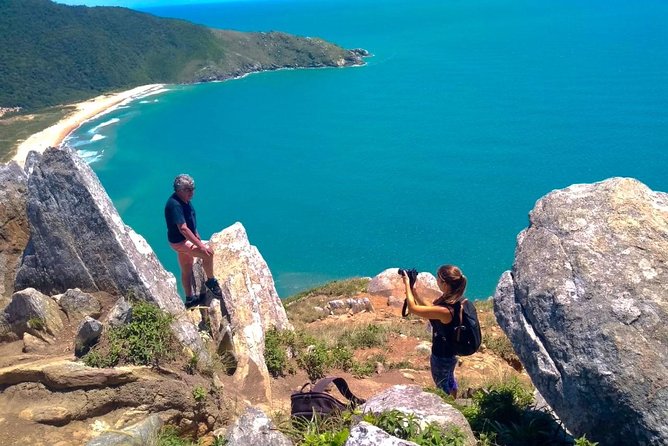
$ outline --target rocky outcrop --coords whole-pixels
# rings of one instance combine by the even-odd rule
[[[234,351],[237,359],[237,369],[234,375],[243,391],[257,401],[265,401],[270,399],[270,377],[264,361],[264,332],[271,327],[283,330],[292,328],[276,290],[270,270],[256,247],[250,244],[244,227],[239,223],[235,224],[212,236],[209,243],[215,252],[214,272],[220,283],[223,294],[224,306],[227,310],[233,336]]]
[[[364,412],[370,412],[377,414],[392,410],[397,410],[405,414],[413,414],[422,427],[430,423],[436,424],[446,430],[456,428],[465,436],[466,445],[474,446],[476,441],[470,426],[461,412],[446,403],[436,394],[425,392],[417,385],[395,385],[369,399],[360,409]]]
[[[85,317],[85,318],[79,327],[75,339],[75,354],[77,357],[81,357],[88,353],[93,346],[98,342],[103,330],[103,325],[98,321],[90,317]]]
[[[13,294],[10,304],[6,308],[4,314],[4,319],[9,326],[11,331],[19,337],[28,332],[35,336],[43,337],[45,333],[52,336],[55,335],[63,329],[63,324],[58,305],[54,300],[31,287]]]
[[[29,236],[29,228],[26,213],[27,185],[27,174],[14,162],[4,165],[0,165],[0,311],[9,303],[10,296],[14,293],[14,279],[23,251],[27,244]]]
[[[405,296],[405,290],[401,276],[398,273],[398,268],[390,268],[383,271],[371,279],[368,285],[367,290],[370,294],[384,296],[389,298],[399,298],[403,299]],[[435,277],[431,273],[425,272],[418,273],[415,290],[420,297],[429,302],[441,296],[441,292],[438,287]],[[388,305],[391,303],[388,299]]]
[[[128,427],[120,431],[110,432],[106,432],[85,444],[87,446],[154,446],[159,444],[159,436],[160,430],[164,423],[158,415],[153,415],[134,425]]]
[[[518,237],[513,268],[502,275],[494,297],[495,313],[535,385],[570,431],[607,445],[638,444],[658,445],[668,443],[668,385],[668,331],[664,328],[668,315],[668,193],[654,192],[634,179],[615,178],[600,183],[574,186],[553,192],[539,200],[530,214],[530,224]]]
[[[49,389],[62,390],[69,390],[82,388],[114,386],[120,384],[136,381],[139,377],[134,372],[140,368],[134,367],[120,367],[103,369],[88,367],[81,363],[63,359],[55,358],[27,363],[23,363],[8,367],[0,368],[0,386],[8,386],[21,383],[34,382],[41,383]]]
[[[176,337],[194,351],[203,352],[201,340],[194,327],[182,318],[185,309],[176,291],[175,277],[164,269],[144,239],[124,224],[94,172],[72,150],[49,148],[33,166],[28,182],[27,212],[30,226],[30,239],[17,274],[15,286],[20,289],[30,286],[50,295],[64,292],[69,289],[79,288],[85,292],[104,291],[114,295],[132,296],[154,303],[163,310],[178,317],[173,326]]]
[[[76,322],[88,316],[91,317],[96,318],[101,315],[102,307],[100,301],[95,297],[78,289],[72,289],[67,291],[62,295],[58,296],[58,303],[63,310],[67,315],[68,319],[72,322]]]
[[[227,446],[292,446],[293,444],[285,435],[278,430],[266,414],[257,408],[249,407],[230,429],[227,436]]]
[[[368,298],[364,297],[365,298],[357,298],[337,299],[329,301],[326,305],[325,309],[330,315],[339,314],[356,314],[364,311],[373,312],[374,309],[372,304]]]

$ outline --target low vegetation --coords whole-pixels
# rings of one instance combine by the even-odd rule
[[[104,332],[100,343],[84,356],[83,361],[91,367],[111,367],[121,364],[148,365],[157,366],[161,363],[173,359],[175,342],[170,326],[173,317],[152,304],[141,301],[134,301],[132,305],[132,320],[127,324],[112,328]]]
[[[9,116],[5,116],[0,119],[0,162],[7,162],[13,157],[14,153],[21,141],[26,139],[33,134],[38,132],[55,124],[73,111],[74,107],[51,107],[38,113],[34,113],[29,115]]]
[[[463,446],[465,442],[465,437],[458,429],[454,428],[446,430],[435,424],[428,424],[422,427],[415,416],[405,414],[399,411],[394,410],[378,414],[354,412],[345,412],[324,418],[316,415],[312,420],[299,419],[295,420],[284,420],[278,423],[279,429],[298,446],[343,446],[348,439],[353,422],[361,419],[382,429],[394,436],[424,446]]]

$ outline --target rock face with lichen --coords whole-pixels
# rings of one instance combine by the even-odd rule
[[[24,249],[28,241],[29,233],[28,222],[26,215],[27,175],[15,162],[0,166],[0,309],[5,307],[14,291],[14,278]]]
[[[183,344],[196,351],[203,351],[202,341],[193,325],[179,317],[185,309],[176,291],[175,277],[165,270],[146,241],[123,222],[97,177],[90,167],[70,149],[49,148],[33,165],[28,181],[27,212],[30,230],[30,238],[16,276],[15,289],[34,288],[48,295],[63,293],[70,289],[78,288],[86,292],[103,291],[115,295],[133,296],[155,304],[163,310],[178,317],[172,327],[176,336]]]
[[[636,179],[614,178],[596,184],[576,185],[552,192],[538,201],[530,214],[530,226],[519,234],[513,268],[502,275],[494,297],[495,311],[499,323],[509,337],[535,385],[570,431],[607,445],[638,444],[668,444],[668,331],[664,323],[668,316],[668,194],[652,191]]]

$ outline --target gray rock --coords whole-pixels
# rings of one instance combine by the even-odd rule
[[[178,317],[185,309],[177,293],[175,277],[163,268],[147,242],[130,228],[124,224],[98,179],[89,166],[70,149],[48,148],[34,167],[28,181],[28,200],[27,209],[31,235],[16,277],[16,289],[30,286],[50,295],[64,292],[69,289],[78,288],[86,292],[104,291],[114,295],[132,296],[154,303],[163,310],[177,316],[172,327],[177,338],[184,344],[208,360],[199,335],[193,326]]]
[[[509,338],[537,388],[568,429],[577,436],[586,433],[588,438],[606,445],[639,444],[657,445],[668,444],[668,385],[668,331],[665,327],[668,311],[668,194],[653,191],[634,179],[615,178],[591,185],[576,185],[552,192],[538,201],[530,214],[530,226],[519,234],[513,268],[502,275],[494,297],[494,308],[497,319]]]
[[[77,288],[66,291],[59,299],[59,304],[70,320],[75,320],[83,318],[87,316],[97,318],[101,315],[102,307],[98,299],[90,294],[83,292]]]
[[[129,323],[131,319],[132,315],[132,308],[124,297],[120,297],[116,302],[109,312],[105,319],[105,323],[112,327],[117,327]]]
[[[29,228],[26,213],[27,187],[27,176],[15,161],[4,165],[0,165],[0,311],[7,305],[14,290],[14,279],[23,251],[27,244],[29,236]]]
[[[392,410],[397,410],[405,414],[413,414],[423,428],[428,423],[434,423],[445,429],[457,428],[465,435],[467,445],[474,446],[476,441],[470,426],[462,413],[443,401],[440,397],[432,393],[424,392],[418,385],[395,385],[369,399],[360,409],[364,412],[371,412],[376,414]]]
[[[237,361],[237,367],[234,378],[241,391],[253,402],[269,401],[271,397],[270,385],[271,381],[264,359],[264,332],[272,326],[280,330],[292,329],[281,301],[276,291],[270,270],[256,247],[251,245],[241,223],[236,223],[211,237],[210,245],[215,252],[214,272],[220,283],[223,294],[223,302],[228,314],[232,335],[233,348]]]
[[[27,332],[23,334],[23,343],[24,345],[22,351],[25,353],[33,353],[42,350],[48,346],[49,344],[42,339],[34,336],[33,336]]]
[[[78,357],[85,355],[98,341],[103,331],[103,325],[98,321],[90,317],[86,317],[79,327],[75,339],[75,355]]]
[[[405,297],[396,297],[392,295],[388,297],[387,304],[388,306],[396,308],[402,308],[405,300]]]
[[[228,441],[227,446],[293,446],[293,443],[285,435],[278,431],[266,414],[257,408],[249,407],[228,432],[227,437]]]
[[[36,336],[41,337],[41,333],[47,333],[51,335],[57,334],[63,327],[63,323],[59,311],[58,305],[49,297],[32,288],[28,288],[13,294],[10,304],[5,308],[5,320],[10,327],[11,331],[20,337],[26,332]]]
[[[329,301],[326,306],[326,311],[330,314],[340,314],[347,313],[356,314],[365,311],[373,312],[374,310],[373,306],[368,298],[349,298],[345,299],[337,299]]]
[[[344,446],[418,446],[417,443],[397,438],[377,427],[369,423],[362,421],[351,429],[349,437]]]
[[[405,288],[403,284],[403,280],[398,273],[398,268],[389,268],[372,278],[368,285],[367,290],[370,294],[388,297],[393,296],[397,296],[401,297],[405,296]],[[438,287],[435,277],[430,273],[426,272],[422,272],[418,274],[415,286],[415,292],[428,303],[441,296],[442,293]]]
[[[117,432],[105,432],[98,437],[89,441],[85,446],[157,446],[159,434],[162,427],[163,423],[158,415],[152,415],[141,422]]]

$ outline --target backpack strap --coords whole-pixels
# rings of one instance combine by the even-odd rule
[[[464,320],[464,310],[465,304],[469,301],[466,299],[464,299],[460,301],[459,321],[459,325],[462,325]],[[461,330],[456,330],[457,336],[456,334],[456,339],[459,343],[460,339]]]
[[[402,309],[402,317],[407,317],[408,315],[408,300],[407,297],[404,301]]]
[[[334,383],[341,394],[350,401],[352,402],[353,406],[364,404],[365,400],[357,397],[351,392],[347,383],[344,378],[338,377],[327,377],[319,380],[312,388],[312,392],[324,393],[326,388],[330,383]]]

